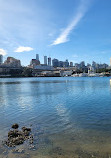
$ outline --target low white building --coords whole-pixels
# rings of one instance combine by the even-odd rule
[[[73,71],[72,70],[68,71],[62,71],[64,70],[60,71],[60,76],[64,77],[65,76],[71,76]]]

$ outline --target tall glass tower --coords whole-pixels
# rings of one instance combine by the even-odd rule
[[[36,54],[36,60],[39,60],[39,54]]]
[[[51,58],[49,56],[48,61],[48,66],[51,66]]]
[[[47,65],[47,56],[44,56],[44,64]]]

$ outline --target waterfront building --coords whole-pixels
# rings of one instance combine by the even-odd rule
[[[51,58],[49,56],[48,61],[48,66],[51,66]]]
[[[21,67],[21,63],[20,60],[16,59],[12,57],[7,57],[7,58],[4,63],[3,65],[7,66],[8,67]]]
[[[63,70],[60,71],[60,76],[62,77],[67,76],[71,76],[73,72],[72,70],[68,70],[70,71],[66,70],[65,71]]]
[[[0,66],[3,62],[3,56],[4,55],[0,54]]]
[[[44,64],[47,65],[47,56],[44,56]]]

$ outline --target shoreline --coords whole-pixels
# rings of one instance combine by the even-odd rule
[[[4,76],[0,76],[0,78],[42,78],[40,77],[45,78],[51,78],[52,77],[56,78],[57,77],[57,78],[66,77],[81,78],[92,78],[99,77],[97,78],[104,77],[111,77],[111,76]]]

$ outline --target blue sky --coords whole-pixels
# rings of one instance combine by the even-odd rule
[[[104,62],[109,64],[109,59],[111,55],[111,0],[0,0],[0,53],[4,55],[4,61],[7,56],[12,56],[21,60],[22,65],[28,65],[31,59],[35,57],[36,54],[39,54],[41,62],[43,63],[43,56],[45,55],[62,60],[69,59],[69,61],[73,61],[74,63],[83,61],[83,60],[87,63],[91,63],[93,60],[99,63],[103,63]]]

